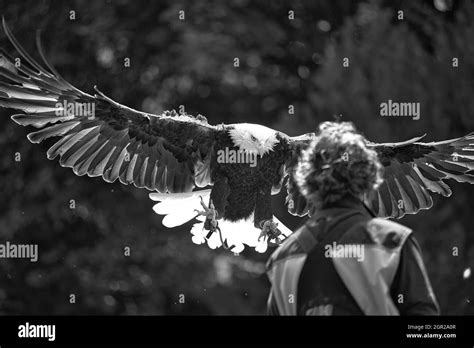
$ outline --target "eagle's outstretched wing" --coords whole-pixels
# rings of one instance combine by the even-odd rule
[[[378,216],[385,217],[401,218],[406,214],[414,214],[423,209],[430,209],[433,203],[430,192],[434,192],[447,197],[451,195],[451,190],[444,180],[449,179],[474,184],[474,132],[463,137],[444,141],[427,143],[417,142],[423,137],[415,138],[401,143],[386,143],[380,144],[372,143],[368,144],[378,152],[379,158],[384,167],[384,182],[374,194],[369,197],[367,202]]]
[[[474,132],[463,137],[444,141],[427,143],[418,142],[422,137],[414,138],[403,142],[393,143],[368,143],[378,154],[381,162],[384,167],[384,181],[378,189],[367,199],[366,204],[380,217],[400,218],[407,214],[414,214],[423,209],[430,209],[433,203],[431,193],[437,193],[447,197],[451,195],[451,190],[444,180],[453,179],[459,182],[474,184]],[[299,191],[293,179],[293,175],[289,175],[287,186],[288,193],[287,198],[288,211],[292,214],[298,216],[311,215],[314,209],[313,205],[304,198]],[[298,140],[295,149],[305,146],[309,141]],[[295,151],[295,157],[300,151]]]
[[[72,168],[77,175],[101,176],[110,183],[118,179],[123,183],[163,192],[185,192],[211,184],[211,159],[219,128],[208,124],[205,118],[166,112],[161,115],[152,115],[137,111],[115,102],[97,90],[97,94],[90,95],[74,87],[62,78],[46,60],[39,44],[39,53],[49,71],[33,60],[15,39],[3,20],[4,31],[22,59],[18,65],[6,54],[0,51],[0,106],[21,110],[25,113],[12,116],[14,121],[24,126],[30,125],[41,129],[27,135],[30,141],[37,143],[51,137],[61,137],[47,152],[49,160],[60,155],[60,165]],[[474,133],[464,137],[441,142],[421,143],[418,138],[399,143],[370,144],[378,153],[385,170],[385,181],[367,202],[380,217],[400,217],[430,208],[432,204],[431,191],[447,196],[452,193],[443,180],[454,179],[460,182],[474,183]],[[310,133],[299,137],[288,137],[293,149],[283,175],[288,175],[287,188],[287,205],[290,213],[301,216],[313,213],[314,207],[299,192],[291,173],[298,159],[301,148],[309,144],[314,135]]]
[[[33,60],[15,39],[3,20],[3,25],[5,32],[21,58],[21,64],[17,64],[5,53],[0,53],[0,106],[21,110],[25,113],[11,116],[14,121],[24,126],[30,125],[41,129],[28,135],[28,139],[35,144],[51,137],[61,137],[47,152],[48,159],[53,159],[59,155],[61,166],[72,168],[77,175],[101,176],[108,182],[113,182],[118,179],[123,183],[163,192],[189,192],[196,186],[203,187],[211,183],[210,168],[211,155],[218,129],[208,124],[204,117],[195,117],[167,112],[161,115],[152,115],[137,111],[114,102],[96,89],[97,94],[93,96],[79,90],[64,80],[46,60],[38,43],[39,52],[49,71]]]

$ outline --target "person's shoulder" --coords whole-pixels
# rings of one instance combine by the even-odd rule
[[[340,242],[346,244],[358,243],[367,244],[375,244],[391,249],[397,248],[403,245],[405,241],[412,232],[410,228],[396,222],[390,220],[379,218],[372,218],[355,225],[341,238]]]

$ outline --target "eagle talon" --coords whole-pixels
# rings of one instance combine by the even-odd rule
[[[284,241],[278,237],[277,237],[274,242],[270,241],[269,240],[269,244],[268,242],[269,246],[277,246],[279,245]]]
[[[208,207],[205,203],[201,195],[200,197],[200,203],[204,210],[201,210],[195,209],[195,212],[197,212],[198,216],[205,216],[206,218],[204,225],[205,229],[210,231],[211,232],[207,235],[210,237],[210,233],[211,234],[216,231],[218,227],[217,216],[217,211],[216,211],[213,203],[211,199]]]
[[[282,243],[282,238],[281,240],[280,235],[282,235],[282,233],[278,228],[278,223],[276,223],[272,220],[267,220],[260,222],[261,232],[259,236],[258,241],[259,241],[266,236],[268,236],[269,242],[269,244],[274,244],[278,245]],[[274,242],[270,241],[274,239]]]

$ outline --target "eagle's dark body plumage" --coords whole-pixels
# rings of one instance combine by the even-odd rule
[[[211,162],[212,180],[214,184],[211,194],[211,198],[214,202],[218,211],[222,212],[222,217],[231,221],[235,221],[247,218],[254,213],[254,222],[257,227],[261,221],[271,219],[273,214],[271,208],[271,192],[281,188],[285,176],[284,168],[291,149],[288,139],[279,134],[275,134],[278,141],[272,150],[262,156],[258,155],[255,168],[247,163],[221,163],[217,162],[218,151],[224,151],[228,149],[232,151],[239,151],[239,147],[235,145],[228,132],[233,127],[231,126],[217,135],[216,144]]]
[[[108,182],[118,181],[166,194],[180,194],[212,188],[209,205],[214,204],[218,219],[233,221],[246,219],[254,213],[254,224],[258,227],[272,219],[271,195],[280,191],[284,180],[288,177],[286,202],[290,213],[298,216],[311,215],[315,208],[299,191],[292,176],[300,151],[315,138],[314,132],[295,137],[256,124],[210,125],[203,116],[179,115],[172,111],[154,115],[131,109],[108,98],[97,89],[94,96],[79,90],[63,79],[45,58],[40,46],[39,52],[47,69],[32,59],[16,40],[3,21],[4,31],[16,50],[16,55],[21,57],[21,65],[17,66],[12,58],[2,51],[0,55],[0,106],[22,111],[11,118],[20,125],[37,127],[37,131],[28,134],[28,139],[35,144],[49,138],[60,138],[47,152],[48,159],[59,157],[61,166],[72,168],[75,174],[102,178]],[[452,193],[444,180],[453,179],[459,182],[474,183],[474,133],[463,137],[439,142],[419,143],[420,137],[397,143],[367,143],[377,152],[384,167],[384,182],[365,202],[381,217],[399,217],[432,207],[431,192],[447,196]],[[218,161],[218,151],[227,149],[258,152],[256,167],[244,163],[228,163]],[[94,106],[94,113],[66,112],[66,105],[79,106],[83,105]]]

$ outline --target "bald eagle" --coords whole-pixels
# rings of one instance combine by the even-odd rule
[[[24,113],[11,115],[12,120],[23,126],[32,126],[39,129],[26,136],[34,144],[52,137],[60,138],[46,153],[49,160],[59,157],[60,166],[71,168],[79,176],[101,177],[108,183],[118,181],[155,192],[149,197],[160,202],[155,207],[155,211],[166,216],[162,223],[168,226],[176,226],[197,217],[200,222],[191,230],[195,243],[207,242],[212,247],[223,246],[237,252],[241,251],[243,242],[263,252],[269,242],[278,243],[291,232],[283,226],[278,229],[278,221],[273,215],[271,205],[272,195],[278,193],[286,182],[288,212],[298,216],[312,215],[315,209],[299,192],[291,175],[300,151],[315,137],[314,133],[291,137],[279,131],[255,124],[210,125],[204,116],[195,116],[166,111],[160,114],[150,114],[132,109],[114,101],[96,89],[93,95],[83,92],[70,84],[48,63],[38,41],[38,50],[46,68],[33,60],[17,41],[3,20],[4,31],[22,60],[21,66],[16,66],[6,53],[2,53],[0,59],[0,106],[20,110]],[[385,170],[384,182],[373,195],[367,198],[367,204],[381,217],[399,218],[432,207],[431,191],[448,197],[451,192],[444,179],[473,183],[474,133],[463,137],[440,142],[422,143],[420,137],[397,143],[369,143],[378,153]]]

